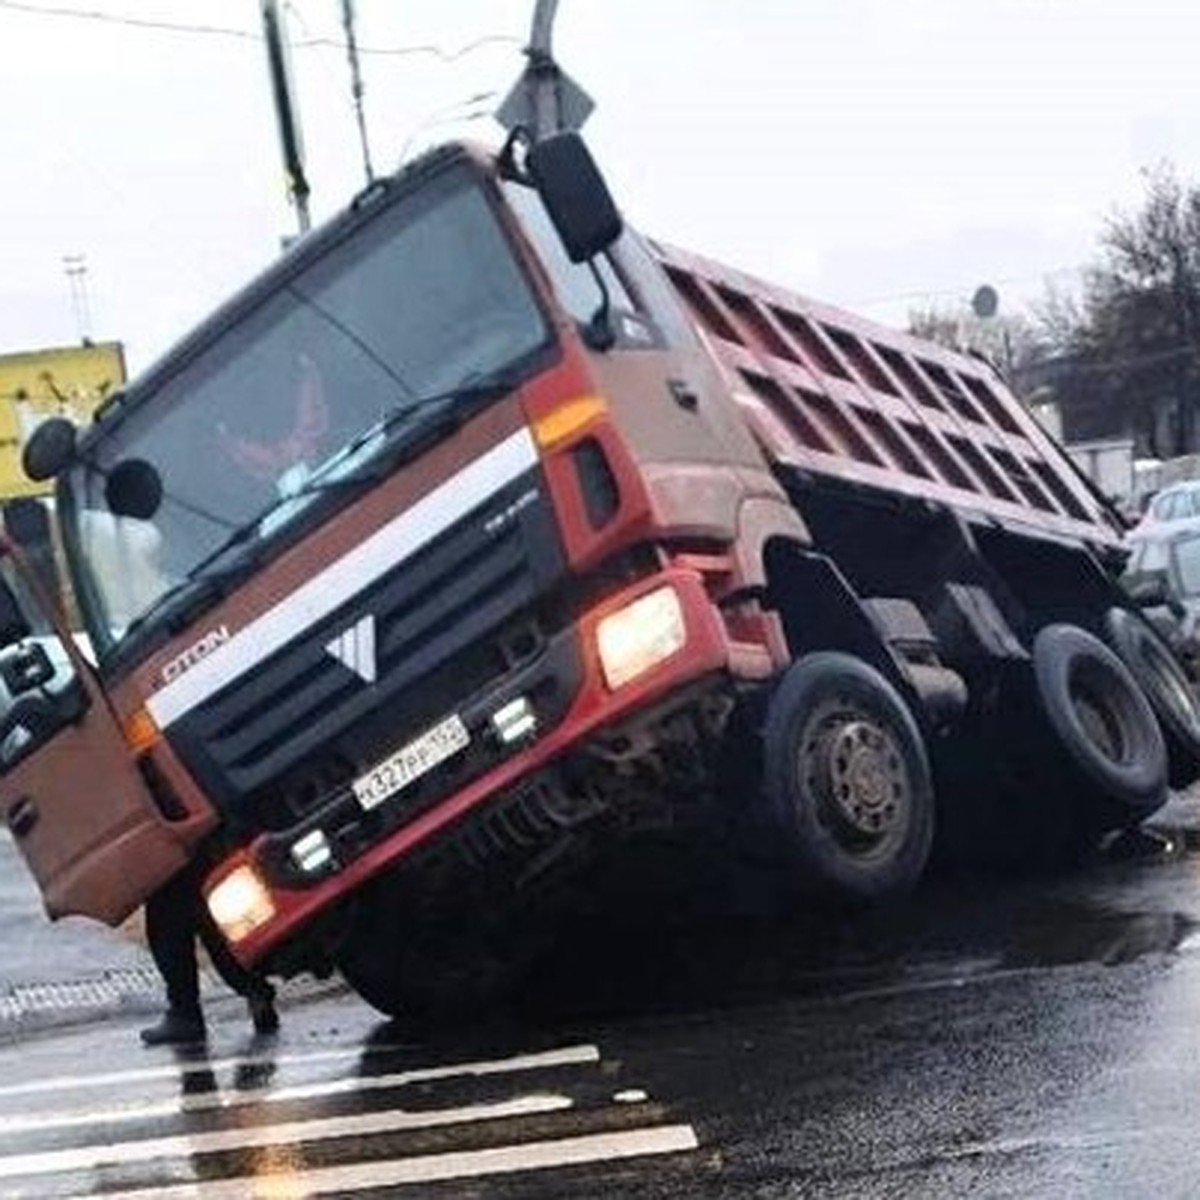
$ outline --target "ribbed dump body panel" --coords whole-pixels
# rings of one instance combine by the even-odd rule
[[[685,307],[727,370],[730,384],[761,445],[774,463],[850,482],[922,497],[1102,544],[1119,544],[1121,529],[1117,516],[1092,491],[1065,454],[987,364],[866,321],[676,248],[653,246]]]

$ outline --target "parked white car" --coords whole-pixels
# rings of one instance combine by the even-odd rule
[[[1200,480],[1190,480],[1167,486],[1151,500],[1138,524],[1129,535],[1131,540],[1138,539],[1174,528],[1184,528],[1186,522],[1192,522],[1200,529]]]

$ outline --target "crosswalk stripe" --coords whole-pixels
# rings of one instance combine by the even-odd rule
[[[383,1075],[343,1078],[277,1087],[185,1095],[161,1101],[111,1105],[101,1109],[0,1117],[0,1135],[55,1130],[172,1116],[190,1112],[234,1109],[242,1106],[320,1098],[366,1091],[393,1089],[466,1075],[480,1077],[506,1073],[515,1073],[599,1062],[599,1052],[595,1046],[579,1046],[527,1054],[503,1059],[416,1069]]]
[[[414,1112],[398,1110],[343,1117],[315,1118],[271,1125],[147,1139],[0,1157],[0,1178],[64,1172],[142,1162],[163,1158],[255,1148],[344,1137],[358,1137],[559,1111],[573,1106],[571,1098],[557,1094],[536,1094],[496,1103],[468,1105],[455,1108]]]
[[[311,1065],[397,1052],[397,1047],[375,1047],[347,1047],[303,1054],[253,1055],[213,1060],[200,1059],[168,1065],[94,1075],[62,1075],[29,1080],[0,1086],[0,1099],[13,1096],[152,1082],[158,1080],[176,1081],[185,1075],[213,1074],[245,1067]],[[427,1081],[465,1075],[486,1075],[549,1066],[600,1061],[596,1045],[581,1045],[556,1050],[413,1069],[405,1073],[408,1082]]]
[[[141,1084],[162,1080],[176,1081],[183,1076],[213,1072],[243,1066],[288,1065],[298,1063],[329,1063],[360,1058],[365,1054],[384,1053],[386,1048],[343,1047],[300,1055],[246,1055],[217,1060],[198,1058],[194,1061],[174,1062],[164,1065],[85,1076],[70,1074],[43,1077],[0,1086],[0,1101],[4,1098],[86,1088]]]
[[[267,1198],[292,1198],[511,1173],[689,1151],[699,1146],[691,1125],[674,1125],[541,1141],[477,1150],[434,1154],[254,1177],[155,1187],[105,1194],[105,1200],[245,1200],[247,1196]]]

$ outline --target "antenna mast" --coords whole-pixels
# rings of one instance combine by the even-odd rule
[[[69,287],[79,340],[84,344],[88,343],[91,333],[91,316],[87,285],[87,277],[88,267],[85,255],[80,254],[63,255],[62,260]]]
[[[351,89],[354,102],[364,169],[367,183],[372,183],[375,177],[370,153],[364,106],[364,85],[362,80],[359,55],[356,37],[353,0],[342,0],[342,17],[347,46],[348,58],[351,76]]]

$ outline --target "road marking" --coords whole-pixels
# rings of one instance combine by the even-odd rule
[[[50,1092],[178,1079],[193,1074],[210,1074],[247,1067],[287,1066],[334,1062],[398,1052],[398,1047],[348,1047],[308,1053],[274,1056],[269,1054],[234,1057],[217,1060],[200,1059],[167,1065],[87,1076],[60,1075],[0,1086],[0,1098]],[[583,1044],[556,1050],[515,1055],[504,1059],[471,1061],[410,1070],[403,1073],[407,1082],[421,1082],[465,1075],[487,1075],[577,1063],[599,1062],[600,1054],[596,1045]]]
[[[599,1052],[595,1046],[578,1046],[557,1050],[526,1054],[504,1059],[416,1069],[384,1075],[341,1078],[275,1087],[270,1086],[179,1096],[160,1101],[110,1106],[99,1109],[0,1117],[0,1135],[167,1117],[191,1112],[234,1109],[242,1106],[321,1098],[337,1095],[394,1088],[466,1075],[480,1077],[599,1062]]]
[[[0,1156],[0,1178],[101,1168],[171,1157],[283,1145],[345,1137],[358,1137],[559,1111],[574,1106],[571,1098],[558,1094],[537,1094],[502,1102],[414,1112],[398,1110],[352,1116],[309,1119],[278,1124],[106,1144],[93,1144],[75,1148]]]
[[[379,1162],[370,1162],[261,1176],[105,1193],[105,1200],[241,1200],[248,1195],[283,1197],[310,1196],[511,1173],[697,1150],[698,1141],[691,1125],[673,1125],[621,1132],[589,1135],[478,1150],[424,1155]]]

